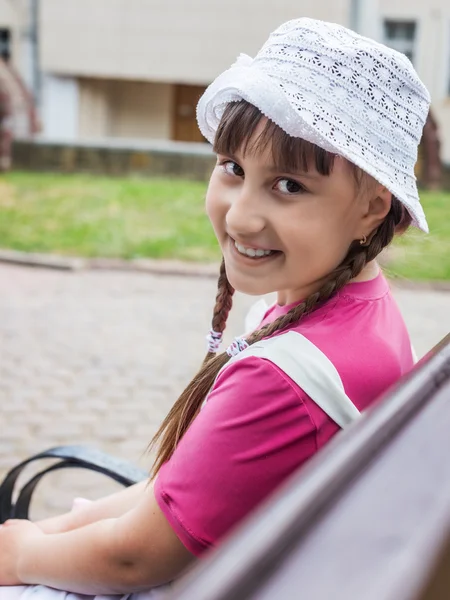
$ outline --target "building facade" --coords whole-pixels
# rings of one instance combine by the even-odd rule
[[[262,11],[260,0],[228,0],[225,4],[216,0],[173,0],[169,3],[156,0],[0,0],[0,45],[3,31],[9,27],[12,57],[24,72],[24,77],[33,86],[38,100],[43,127],[43,135],[50,139],[68,140],[102,138],[143,138],[203,141],[195,123],[195,106],[201,93],[217,74],[231,65],[240,51],[254,56],[270,31],[285,20],[305,16],[333,21],[349,26],[354,26],[355,6],[365,4],[357,0],[267,0]],[[367,0],[366,4],[376,5],[376,14],[370,19],[378,39],[409,55],[432,95],[434,114],[439,125],[444,163],[450,163],[450,5],[447,0]],[[39,60],[32,61],[33,50]],[[37,15],[34,24],[31,15]]]
[[[32,38],[31,40],[30,6],[28,0],[0,0],[0,58],[6,61],[12,61],[14,65],[22,74],[26,73],[26,81],[31,86],[32,66],[30,61]]]
[[[84,138],[99,137],[159,138],[186,141],[203,141],[195,121],[195,106],[204,89],[220,71],[226,69],[235,59],[238,51],[255,54],[276,23],[298,16],[298,2],[272,0],[273,9],[261,11],[258,0],[229,0],[225,6],[222,2],[206,0],[178,0],[168,3],[151,0],[109,0],[41,0],[41,64],[44,75],[44,104],[46,131],[50,137],[64,135],[78,135]],[[320,3],[310,0],[302,0],[302,12],[321,18],[331,18],[340,22],[346,22],[348,0]],[[71,112],[63,127],[57,106],[62,104]]]

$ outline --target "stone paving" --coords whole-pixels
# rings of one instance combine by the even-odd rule
[[[146,446],[169,407],[197,369],[204,355],[204,336],[207,331],[215,293],[214,279],[106,271],[67,272],[0,265],[0,477],[19,460],[52,446],[63,444],[90,444],[145,467],[150,464]],[[418,354],[422,355],[450,331],[450,293],[427,290],[396,289],[395,293],[411,332]],[[32,515],[36,518],[68,508],[73,495],[96,497],[115,489],[114,485],[95,474],[71,470],[50,476],[38,491]],[[228,339],[241,332],[244,314],[254,299],[237,295],[227,334]]]

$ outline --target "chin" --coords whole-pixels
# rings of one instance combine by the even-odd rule
[[[230,269],[226,269],[228,281],[236,291],[251,296],[260,296],[272,293],[277,291],[269,281],[259,280],[256,277],[253,281],[249,277],[245,277],[239,274],[235,273]]]

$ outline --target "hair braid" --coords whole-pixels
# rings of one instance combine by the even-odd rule
[[[229,313],[232,307],[233,297],[235,291],[229,282],[226,273],[224,260],[222,260],[220,267],[217,290],[216,300],[213,312],[212,325],[212,330],[223,335],[225,329]],[[203,365],[217,355],[213,352],[207,352],[206,356]]]
[[[390,212],[380,226],[371,237],[370,242],[366,245],[361,245],[357,242],[353,243],[345,259],[326,279],[321,288],[280,318],[256,331],[248,337],[247,341],[250,345],[285,329],[316,309],[335,294],[360,273],[366,264],[376,258],[383,248],[390,243],[405,214],[404,210],[399,201],[393,198]],[[218,374],[229,358],[226,352],[204,362],[203,366],[175,403],[151,443],[151,447],[162,439],[152,472],[153,478],[163,464],[170,458],[180,440],[198,413]],[[217,308],[220,301],[216,302],[215,314],[220,326],[225,327],[224,315],[229,313],[225,307],[233,294],[224,292],[224,300],[221,308]],[[226,279],[224,267],[222,262],[218,298],[229,283],[221,279],[222,275]]]

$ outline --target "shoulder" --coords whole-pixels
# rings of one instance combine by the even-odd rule
[[[360,297],[356,294],[342,294],[329,303],[309,319],[297,325],[294,330],[303,334],[326,355],[338,371],[348,395],[360,410],[364,409],[383,393],[393,383],[401,376],[412,368],[414,363],[412,355],[410,338],[404,321],[392,293],[388,287],[385,293],[372,298],[366,296]]]
[[[376,282],[363,282],[349,285],[323,306],[296,325],[292,329],[304,335],[322,350],[334,362],[334,357],[361,356],[371,353],[390,354],[390,347],[397,353],[405,343],[409,346],[409,335],[403,318],[393,295],[384,277],[379,277]]]
[[[303,393],[274,365],[262,358],[248,357],[231,364],[220,374],[204,406],[180,441],[173,455],[159,473],[155,492],[161,509],[185,545],[195,554],[200,554],[203,550],[212,545],[294,471],[314,454],[318,449],[316,430],[303,400]]]
[[[245,413],[251,418],[255,418],[255,413],[268,415],[289,409],[298,413],[305,411],[304,402],[306,395],[302,389],[292,381],[288,375],[274,363],[262,357],[250,355],[241,358],[226,365],[217,378],[205,404],[204,410],[222,414],[232,412],[237,409],[242,417]]]

